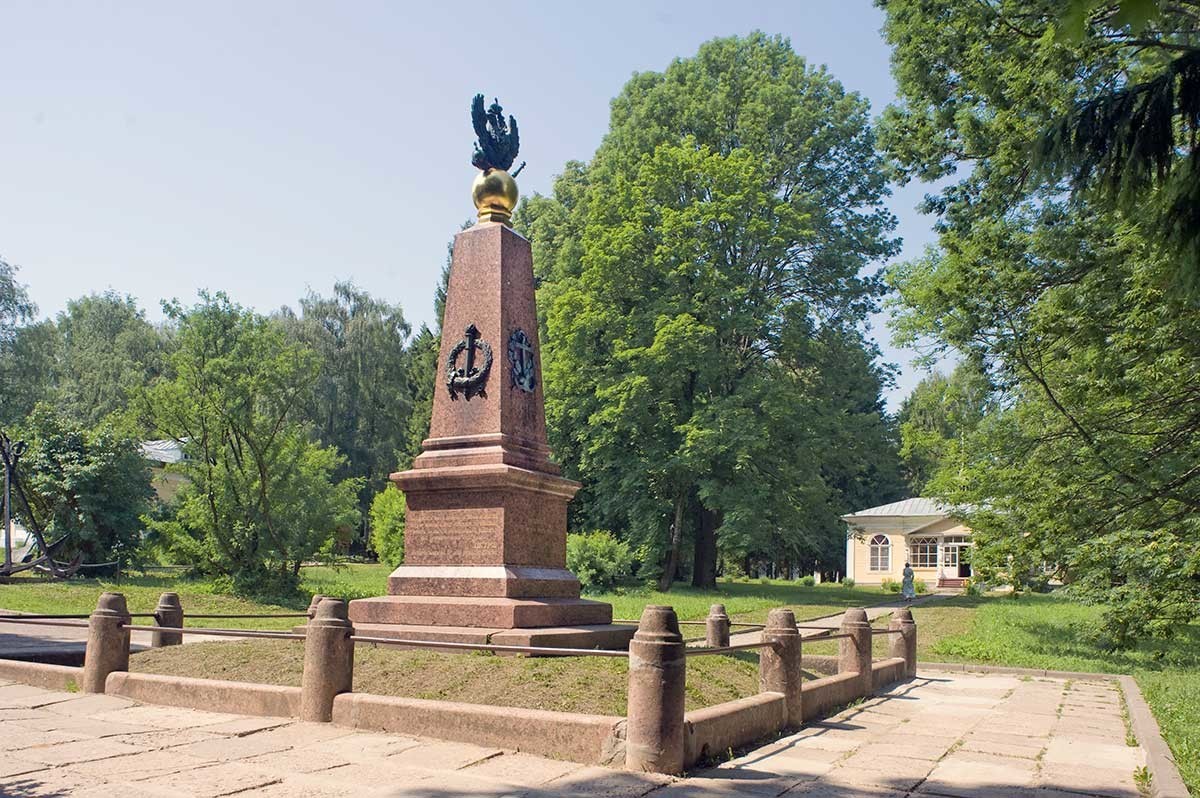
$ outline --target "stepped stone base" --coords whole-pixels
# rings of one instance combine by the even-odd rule
[[[439,565],[427,566],[406,564],[398,567],[388,578],[387,593],[391,596],[488,597],[523,598],[560,598],[579,599],[580,584],[574,575],[565,568],[503,565],[491,566],[453,566]]]
[[[377,597],[351,601],[349,607],[349,619],[355,624],[396,624],[426,626],[474,627],[506,630],[545,627],[611,624],[613,608],[607,603],[575,598],[553,598],[525,599],[490,597],[405,596]]]
[[[630,625],[600,624],[508,629],[493,628],[366,623],[355,623],[355,633],[362,636],[423,641],[590,649],[626,650],[637,627]]]

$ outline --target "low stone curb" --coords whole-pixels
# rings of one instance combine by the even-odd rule
[[[1107,673],[1062,671],[964,663],[946,663],[918,662],[918,669],[938,670],[952,672],[974,672],[1076,679],[1104,679],[1118,682],[1124,696],[1134,734],[1147,755],[1147,765],[1152,777],[1150,794],[1156,798],[1189,798],[1190,794],[1180,775],[1175,761],[1169,747],[1162,738],[1160,729],[1133,676]]]
[[[1135,680],[1131,676],[1121,675],[1118,680],[1122,689],[1135,735],[1146,751],[1148,766],[1153,776],[1152,785],[1153,794],[1159,798],[1189,798],[1188,790],[1179,774],[1175,761],[1169,748],[1161,736],[1160,729]]]

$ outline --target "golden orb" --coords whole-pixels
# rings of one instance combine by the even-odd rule
[[[518,200],[518,190],[516,182],[507,171],[490,167],[477,175],[472,187],[472,197],[478,212],[479,222],[491,221],[498,222],[511,226],[510,219]]]

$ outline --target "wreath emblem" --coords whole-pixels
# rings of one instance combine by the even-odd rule
[[[460,391],[468,402],[474,395],[486,396],[484,389],[493,360],[492,350],[490,345],[480,339],[480,333],[474,324],[470,324],[464,331],[464,339],[457,343],[450,352],[447,361],[447,387],[451,399],[456,400]],[[462,368],[457,367],[457,360],[465,351],[467,360]],[[481,354],[483,359],[481,364],[476,365],[477,352]]]

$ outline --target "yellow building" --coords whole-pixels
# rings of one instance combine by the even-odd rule
[[[948,508],[931,499],[911,498],[863,510],[841,517],[848,525],[846,548],[846,574],[859,584],[878,585],[888,578],[899,583],[906,562],[910,563],[917,579],[923,579],[929,587],[960,588],[971,574],[970,561],[971,530],[954,517]]]

